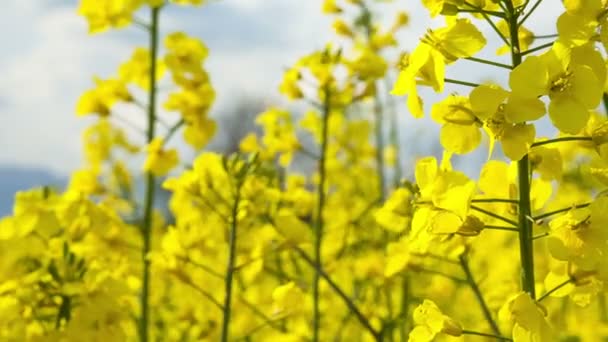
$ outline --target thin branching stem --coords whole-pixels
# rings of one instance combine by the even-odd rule
[[[232,311],[231,309],[232,301],[232,288],[236,265],[236,253],[238,221],[238,211],[241,197],[242,179],[237,179],[235,198],[232,206],[230,219],[229,244],[229,251],[224,282],[225,288],[225,294],[223,308],[223,315],[221,339],[222,342],[227,342],[229,339],[229,328]]]
[[[517,222],[514,221],[488,210],[486,210],[477,206],[471,204],[470,208],[481,213],[485,214],[489,216],[510,224],[514,227],[518,226]]]
[[[470,269],[468,261],[465,255],[460,255],[459,258],[461,266],[466,276],[467,281],[469,285],[473,291],[478,302],[481,307],[484,316],[486,320],[490,326],[495,335],[501,336],[500,330],[496,322],[492,316],[492,314],[481,292],[477,283],[474,278]]]
[[[474,199],[470,202],[475,203],[505,203],[518,204],[519,202],[518,200],[512,199],[492,198],[486,198],[482,199]]]
[[[541,3],[544,0],[537,0],[534,4],[521,20],[519,21],[517,25],[518,27],[523,25],[527,19],[531,16]]]
[[[467,86],[470,87],[478,87],[479,85],[480,84],[470,82],[457,80],[448,78],[443,79],[446,83],[450,83],[454,84]]]
[[[163,144],[166,144],[179,129],[185,124],[185,120],[183,118],[181,119],[169,128],[163,140]]]
[[[550,295],[564,287],[569,284],[573,282],[575,280],[572,278],[570,278],[565,281],[559,284],[553,288],[549,290],[538,298],[537,301],[539,302],[550,296]]]
[[[503,336],[490,334],[479,332],[467,330],[462,330],[462,334],[465,335],[471,335],[487,337],[493,338],[505,341],[514,341],[510,338],[506,337]]]
[[[521,269],[521,282],[523,291],[528,292],[533,299],[536,297],[535,290],[534,259],[532,236],[532,222],[529,218],[531,217],[530,180],[530,165],[529,156],[526,154],[522,159],[517,162],[518,172],[519,200],[518,212],[519,242]],[[505,1],[507,12],[507,23],[508,23],[511,41],[511,54],[513,69],[521,64],[523,53],[520,53],[518,14],[511,0]]]
[[[503,34],[492,20],[486,13],[480,12],[480,13],[492,28],[498,36],[502,39],[504,43],[510,46],[510,43],[508,39]],[[480,8],[470,3],[465,1],[464,4],[474,9],[479,10]]]
[[[496,230],[511,231],[518,232],[519,230],[518,228],[514,227],[510,227],[494,225],[484,225],[484,229]]]
[[[467,57],[464,59],[471,61],[483,64],[490,65],[507,69],[511,70],[512,68],[512,66],[507,64],[500,63],[489,60],[473,57]]]
[[[568,137],[563,137],[552,139],[545,140],[536,142],[531,145],[531,147],[536,147],[551,144],[563,142],[576,141],[592,141],[592,137],[578,136],[566,136]]]
[[[322,267],[321,253],[324,221],[323,212],[325,207],[326,193],[326,166],[327,152],[329,140],[329,118],[331,111],[331,96],[329,88],[331,85],[327,84],[324,89],[324,99],[322,125],[322,131],[319,163],[318,165],[319,181],[317,191],[317,199],[316,216],[314,228],[314,253],[315,271],[313,277],[313,342],[319,342],[320,324],[320,293],[319,282],[321,275],[319,273]]]
[[[519,53],[519,55],[523,57],[524,56],[550,47],[553,46],[554,42],[550,42],[550,43],[543,44],[538,46]]]
[[[140,340],[143,342],[148,342],[149,338],[148,330],[150,319],[149,299],[150,295],[150,260],[148,255],[150,251],[152,230],[152,218],[155,193],[155,177],[149,170],[146,174],[144,205],[142,232],[143,237],[142,254],[143,271],[142,278],[142,289],[140,300],[141,315],[139,325]],[[156,97],[157,63],[151,63],[149,74],[149,94],[147,110],[147,142],[149,143],[155,138],[155,125],[157,120],[156,105]],[[159,18],[160,8],[151,8],[150,41],[150,61],[157,61],[159,34]]]
[[[532,240],[536,240],[550,235],[549,232],[545,232],[540,234],[539,234],[532,237]]]
[[[591,203],[582,203],[584,204],[580,204],[574,205],[570,207],[563,208],[552,211],[538,215],[533,217],[533,220],[536,221],[549,217],[566,212],[567,212],[574,209],[579,209],[588,207]]]
[[[370,321],[365,316],[351,299],[333,280],[307,253],[297,246],[292,247],[308,265],[314,268],[316,273],[317,273],[325,280],[335,293],[339,296],[349,309],[353,313],[364,328],[373,336],[375,341],[382,341],[382,336],[381,332],[375,330]]]

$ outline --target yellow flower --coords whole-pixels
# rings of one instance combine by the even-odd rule
[[[500,141],[504,154],[512,160],[519,160],[528,153],[529,148],[534,141],[536,133],[534,125],[521,122],[522,118],[528,120],[537,118],[544,113],[544,104],[537,99],[525,98],[521,98],[509,93],[500,87],[496,86],[481,85],[473,90],[470,95],[471,109],[479,119],[483,121],[484,128],[490,137],[490,143],[489,156],[491,156],[495,141]],[[521,107],[526,109],[526,116],[513,118]],[[502,102],[507,99],[506,103]]]
[[[535,40],[534,33],[527,29],[523,26],[519,26],[518,30],[518,34],[519,44],[520,51],[524,51],[528,50]],[[510,39],[510,33],[509,26],[506,20],[500,20],[496,26],[501,33],[508,39]],[[511,49],[508,45],[503,45],[496,50],[496,55],[502,55],[510,53]]]
[[[509,83],[514,95],[526,98],[549,95],[550,99],[549,110],[549,115],[554,125],[562,132],[575,134],[584,128],[590,116],[589,111],[597,107],[601,100],[604,82],[606,78],[606,69],[601,56],[591,45],[577,46],[570,51],[562,45],[556,43],[551,50],[539,57],[532,55],[512,71]]]
[[[397,188],[390,196],[380,209],[377,210],[374,214],[375,219],[382,227],[395,232],[402,232],[407,229],[410,221],[411,221],[412,210],[411,206],[412,196],[412,192],[405,188]]]
[[[333,22],[332,26],[335,32],[339,35],[350,37],[354,36],[353,35],[353,32],[346,22],[343,20],[338,18]]]
[[[293,67],[289,69],[284,73],[283,79],[279,87],[279,91],[289,99],[292,100],[302,98],[303,95],[301,90],[297,83],[300,79],[300,71],[298,67]]]
[[[324,0],[322,5],[322,9],[323,13],[330,14],[334,14],[341,13],[342,9],[336,4],[336,0]]]
[[[165,175],[179,163],[178,153],[176,149],[165,150],[163,147],[163,140],[160,138],[154,138],[146,148],[147,156],[143,168],[143,170],[151,173],[157,176],[161,176]]]
[[[603,259],[608,253],[608,232],[604,228],[608,222],[608,197],[602,196],[593,201],[588,208],[574,209],[550,222],[551,231],[547,241],[551,254],[558,260],[568,261],[572,262],[583,270],[594,270],[602,267],[601,263]]]
[[[532,299],[528,293],[521,292],[510,297],[500,311],[499,316],[501,319],[514,322],[513,331],[513,338],[514,342],[550,342],[554,341],[553,334],[550,326],[545,317],[546,313],[545,309]]]
[[[129,102],[134,100],[125,83],[121,80],[110,79],[106,80],[95,78],[96,88],[87,91],[82,95],[78,101],[76,111],[77,115],[81,116],[91,114],[97,114],[103,117],[109,115],[114,104],[120,101]]]
[[[391,94],[399,96],[408,95],[407,101],[407,105],[410,112],[414,117],[419,118],[424,116],[421,98],[418,96],[417,83],[430,86],[437,92],[443,92],[445,73],[445,58],[441,53],[425,43],[418,45],[412,54],[403,58],[408,61],[403,61],[404,68],[400,71],[392,90]]]
[[[444,100],[435,104],[432,109],[431,115],[434,120],[442,124],[440,135],[440,140],[442,145],[447,151],[459,154],[465,154],[474,150],[479,144],[481,140],[481,135],[480,128],[483,122],[474,115],[468,98],[463,96],[451,95]]]
[[[273,305],[273,315],[288,315],[303,310],[302,302],[306,300],[304,292],[292,281],[275,288],[272,293]]]
[[[447,63],[451,63],[460,58],[471,57],[481,50],[486,44],[486,40],[478,28],[467,19],[457,19],[454,21],[448,22],[448,26],[435,30],[429,30],[421,42],[427,43],[435,49],[442,53],[445,58]]]
[[[362,48],[358,50],[358,56],[354,60],[346,62],[353,75],[363,80],[372,79],[372,80],[383,78],[387,70],[388,66],[384,58],[375,52],[368,48]]]
[[[460,323],[442,313],[435,303],[430,300],[425,299],[422,304],[415,309],[413,315],[414,322],[416,326],[410,333],[408,342],[431,342],[438,334],[442,333],[454,336],[462,336],[462,329]]]
[[[255,121],[257,125],[262,126],[264,133],[262,138],[262,142],[269,154],[275,155],[279,155],[281,165],[286,166],[290,163],[294,153],[299,150],[301,146],[297,137],[290,113],[284,110],[277,108],[272,108],[260,114],[259,114]]]
[[[120,79],[125,82],[129,83],[133,83],[145,90],[149,90],[150,82],[149,78],[151,65],[150,60],[150,54],[148,49],[144,48],[136,48],[129,61],[123,63],[119,68]],[[161,79],[164,73],[165,69],[164,63],[160,60],[157,63],[156,70],[157,80]]]
[[[386,263],[384,271],[384,276],[389,278],[399,273],[405,269],[410,261],[410,253],[408,237],[404,236],[396,242],[392,242],[387,245],[386,252],[387,256],[386,259]]]
[[[133,13],[141,6],[142,0],[82,0],[78,9],[78,13],[86,18],[89,24],[89,32],[92,34],[102,32],[110,28],[121,28],[131,24]]]

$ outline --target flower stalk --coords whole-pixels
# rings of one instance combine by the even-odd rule
[[[318,166],[319,180],[317,192],[317,203],[315,224],[314,231],[314,258],[315,268],[313,278],[313,342],[318,342],[320,329],[320,309],[319,305],[320,299],[319,285],[321,276],[320,271],[322,267],[321,253],[323,229],[324,222],[323,217],[323,211],[325,206],[326,194],[326,167],[327,151],[329,136],[329,121],[331,101],[331,94],[327,83],[324,90],[324,99],[322,125],[321,148],[321,153]]]
[[[141,315],[140,318],[140,341],[147,342],[149,338],[148,330],[150,318],[149,300],[150,294],[150,261],[148,257],[151,245],[153,207],[155,195],[155,178],[152,172],[148,171],[146,174],[144,208],[142,230],[143,239],[142,252],[143,273],[142,276],[142,288],[140,300]],[[148,144],[155,138],[156,110],[156,98],[157,62],[159,31],[159,19],[160,7],[151,7],[150,40],[150,58],[149,83],[149,96],[147,110],[147,123],[146,138]]]
[[[521,269],[521,276],[522,290],[530,294],[533,299],[536,297],[535,288],[534,263],[531,211],[530,188],[530,163],[527,153],[517,164],[518,168],[519,197],[518,214],[519,240]],[[507,20],[509,27],[512,62],[513,68],[517,67],[522,61],[522,54],[520,50],[518,14],[515,9],[512,0],[505,1],[507,9]]]

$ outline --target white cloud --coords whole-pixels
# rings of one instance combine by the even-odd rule
[[[5,50],[0,56],[0,127],[0,164],[20,164],[49,168],[64,174],[81,165],[80,138],[82,129],[88,121],[74,117],[74,106],[79,95],[91,85],[91,77],[95,74],[106,77],[113,73],[119,63],[128,57],[133,46],[146,44],[147,38],[135,28],[107,33],[92,37],[86,35],[86,21],[76,15],[76,1],[63,1],[60,7],[57,0],[26,1],[20,0],[4,0],[0,20],[12,30],[0,30],[0,39]],[[270,96],[277,95],[276,90],[284,67],[293,64],[298,57],[324,46],[331,32],[331,18],[320,13],[321,2],[310,0],[224,0],[210,3],[200,9],[178,8],[167,12],[162,21],[164,30],[185,30],[204,39],[211,49],[211,55],[207,64],[218,93],[218,104],[214,110],[231,101],[232,95],[241,92]],[[441,19],[431,21],[419,2],[397,1],[393,4],[380,4],[385,22],[390,23],[397,8],[410,11],[411,26],[398,36],[401,43],[399,50],[412,49],[432,21],[434,27],[443,25]],[[555,33],[554,20],[561,10],[561,6],[545,5],[530,19],[529,25],[541,34]],[[464,61],[448,69],[449,75],[479,82],[490,70]],[[488,39],[497,41],[490,27],[484,21],[478,21]],[[428,127],[428,121],[413,124],[406,120],[411,127]],[[485,51],[489,57],[498,44],[494,42]],[[403,98],[395,101],[403,105]],[[427,101],[429,110],[431,101]]]

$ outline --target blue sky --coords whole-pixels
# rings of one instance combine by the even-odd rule
[[[0,57],[0,140],[0,164],[28,168],[43,169],[63,176],[82,165],[80,137],[82,131],[91,120],[75,117],[74,106],[80,94],[92,85],[92,75],[107,77],[114,73],[118,64],[128,58],[134,46],[146,44],[146,35],[134,27],[88,37],[86,21],[76,14],[77,0],[3,0],[3,9],[0,13],[0,20],[6,29],[0,31],[1,52]],[[162,15],[162,29],[164,33],[180,29],[203,39],[211,51],[206,64],[218,93],[218,100],[212,115],[216,115],[239,94],[271,99],[281,103],[276,90],[284,67],[289,66],[300,56],[323,46],[330,39],[336,39],[331,32],[331,19],[320,13],[321,0],[214,0],[199,8],[173,6]],[[396,0],[393,5],[378,4],[377,12],[390,22],[395,9],[404,9],[410,12],[413,24],[399,36],[401,48],[411,50],[427,27],[442,25],[440,20],[431,21],[417,0]],[[544,4],[529,23],[540,34],[555,33],[554,25],[550,23],[561,10],[561,3]],[[447,70],[451,78],[461,78],[475,82],[490,78],[505,81],[499,77],[492,76],[494,71],[466,62]],[[402,124],[410,136],[421,130],[437,131],[437,127],[428,120],[415,121],[402,112]],[[133,121],[143,123],[137,113],[126,111]],[[482,23],[482,27],[487,38],[491,36],[491,29]],[[484,52],[489,58],[496,45],[491,45]],[[437,96],[431,96],[427,102],[431,103]]]

